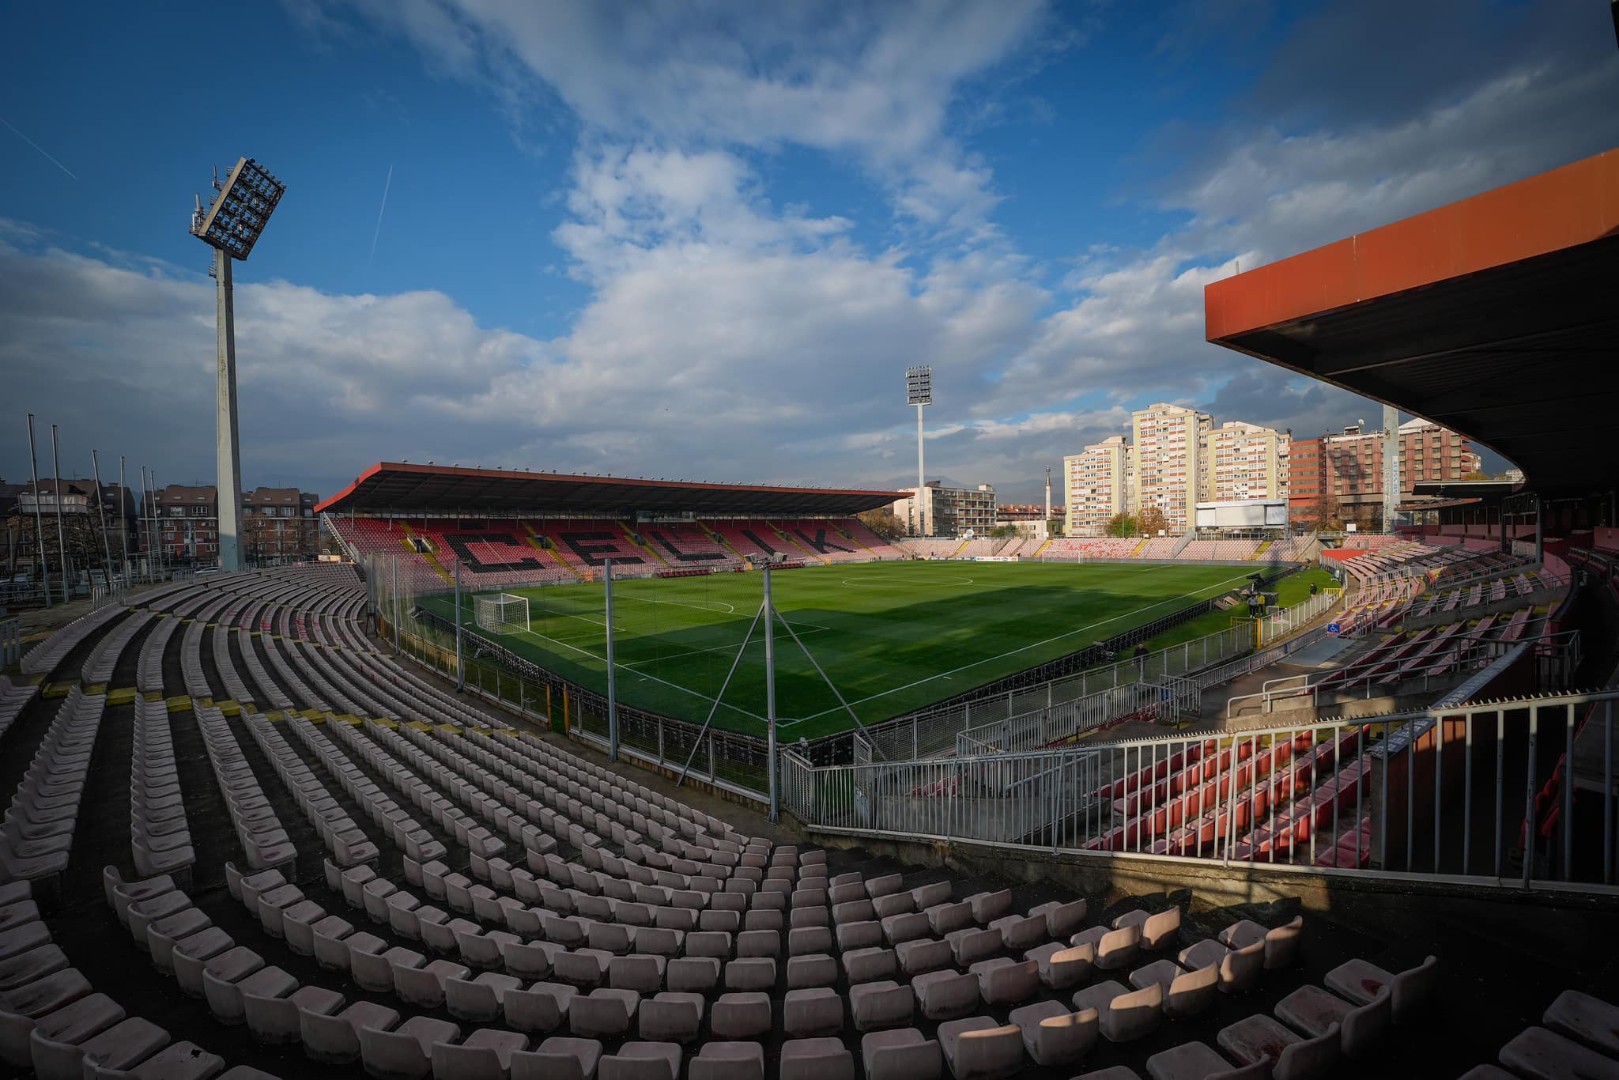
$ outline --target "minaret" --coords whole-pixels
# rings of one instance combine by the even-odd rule
[[[1045,469],[1045,519],[1049,524],[1052,514],[1051,473],[1051,469],[1048,465]]]

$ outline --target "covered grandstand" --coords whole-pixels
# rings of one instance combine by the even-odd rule
[[[477,469],[379,462],[316,510],[357,563],[386,558],[413,594],[451,589],[457,563],[469,589],[594,580],[610,559],[618,577],[670,576],[734,570],[753,563],[834,563],[906,556],[857,520],[858,513],[892,503],[898,492],[717,484]]]

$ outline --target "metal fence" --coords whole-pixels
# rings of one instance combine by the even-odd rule
[[[967,840],[1061,852],[1207,858],[1225,863],[1358,869],[1390,874],[1444,875],[1526,887],[1537,882],[1615,884],[1614,706],[1619,689],[1478,703],[1442,703],[1430,709],[1366,719],[1326,721],[1240,732],[1152,738],[1068,751],[818,767],[795,761],[788,808],[815,831],[901,840]]]
[[[1457,633],[1429,654],[1402,656],[1396,651],[1380,658],[1371,653],[1363,662],[1341,669],[1277,677],[1265,681],[1258,692],[1229,698],[1225,707],[1228,720],[1251,708],[1268,715],[1281,706],[1328,708],[1352,699],[1434,692],[1459,683],[1509,653],[1526,648],[1533,649],[1537,671],[1536,685],[1544,689],[1565,689],[1579,661],[1581,648],[1578,630],[1546,635],[1547,619],[1531,621],[1519,637],[1508,641],[1488,634]]]
[[[1062,847],[1096,829],[1103,811],[1098,799],[1100,754],[1088,749],[813,768],[801,755],[784,756],[783,808],[811,826],[867,834],[970,839],[1019,845]]]
[[[1168,723],[1199,714],[1201,690],[1193,680],[1166,676],[1154,682],[1132,682],[1016,716],[1003,718],[957,733],[954,754],[963,757],[995,752],[1017,752],[1047,748],[1128,718]],[[855,764],[862,763],[857,748]]]
[[[0,620],[0,669],[8,670],[20,663],[22,653],[21,646],[21,624],[17,618]]]
[[[1296,605],[1274,611],[1258,620],[1245,620],[1213,634],[1020,689],[1010,689],[996,695],[925,710],[866,728],[876,756],[889,761],[954,754],[958,734],[1007,719],[1044,713],[1065,702],[1096,698],[1104,692],[1139,684],[1157,687],[1164,679],[1191,678],[1204,690],[1256,669],[1246,657],[1271,663],[1302,645],[1266,647],[1268,643],[1291,634],[1327,613],[1341,598],[1340,590],[1325,590]],[[813,756],[821,764],[833,763],[835,756],[824,752]],[[846,738],[834,736],[819,741],[824,744]]]

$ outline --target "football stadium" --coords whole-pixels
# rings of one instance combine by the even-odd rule
[[[664,481],[377,462],[316,509],[343,554],[319,563],[197,575],[109,593],[54,624],[9,622],[0,641],[0,1058],[9,1074],[45,1080],[376,1077],[380,1080],[1067,1080],[1364,1077],[1619,1077],[1619,963],[1614,716],[1619,607],[1619,459],[1611,446],[1619,244],[1619,152],[1610,152],[1222,279],[1205,288],[1206,338],[1261,363],[1342,387],[1474,436],[1523,468],[1524,481],[1413,494],[1396,529],[1093,538],[883,538],[861,519],[902,492]]]

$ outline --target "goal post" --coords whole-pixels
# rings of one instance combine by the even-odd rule
[[[527,632],[530,627],[528,598],[508,593],[479,595],[475,599],[475,621],[479,628],[492,633]]]

